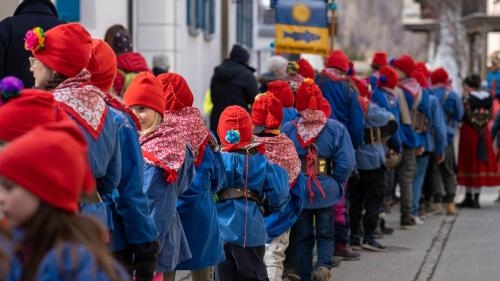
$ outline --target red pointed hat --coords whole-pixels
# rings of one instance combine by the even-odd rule
[[[402,55],[402,56],[392,61],[392,65],[393,67],[398,69],[404,73],[409,77],[410,77],[412,73],[415,68],[415,63],[412,57],[408,55]]]
[[[117,61],[116,56],[112,48],[104,41],[100,39],[92,39],[92,55],[89,64],[87,68],[91,74],[91,84],[97,87],[106,92],[110,90],[113,85],[114,80],[117,73]]]
[[[274,129],[279,128],[283,119],[283,108],[282,104],[279,99],[274,96],[271,92],[268,92],[257,95],[254,102],[252,106],[252,110],[251,117],[254,126],[264,127],[270,129]]]
[[[226,108],[222,113],[219,120],[217,132],[220,140],[223,146],[222,151],[231,151],[240,149],[250,144],[251,144],[253,136],[252,123],[249,113],[243,108],[239,106],[233,105]]]
[[[386,87],[390,89],[394,89],[397,85],[399,80],[397,72],[391,67],[387,65],[386,66],[382,66],[379,71],[380,77],[379,75],[378,82],[378,86],[382,87]]]
[[[423,72],[420,70],[416,70],[412,73],[411,77],[415,78],[421,87],[426,88],[428,87],[428,83],[425,76],[424,72]]]
[[[293,91],[288,82],[279,80],[278,80],[267,83],[267,87],[268,91],[274,94],[274,96],[280,100],[282,104],[283,107],[293,107],[294,103],[294,96]]]
[[[296,107],[298,111],[302,111],[306,109],[322,110],[323,106],[323,96],[319,87],[315,84],[313,80],[305,78],[301,85],[297,90],[296,95]]]
[[[40,125],[52,122],[67,120],[66,114],[58,108],[51,93],[40,90],[32,89],[21,90],[21,88],[15,88],[10,87],[10,97],[6,99],[6,92],[9,91],[7,83],[23,83],[19,79],[11,77],[6,77],[0,83],[0,91],[2,95],[2,105],[0,105],[0,140],[10,142]]]
[[[36,27],[28,31],[25,36],[25,49],[32,52],[33,56],[42,62],[51,69],[67,77],[74,77],[84,69],[89,63],[92,51],[92,40],[90,35],[84,27],[77,23],[69,23],[56,26],[45,32],[40,27]]]
[[[166,99],[165,110],[179,110],[185,107],[192,107],[194,100],[193,95],[185,79],[180,75],[176,73],[166,73],[158,75],[158,78],[162,84],[165,98]]]
[[[136,76],[127,89],[124,95],[123,100],[125,105],[129,107],[134,105],[143,106],[149,107],[157,112],[162,116],[164,115],[165,107],[165,99],[163,93],[163,88],[161,83],[152,73],[148,72],[141,72]]]
[[[388,58],[387,53],[380,51],[376,52],[375,52],[374,56],[373,56],[371,64],[373,65],[384,66],[388,64]]]
[[[430,78],[431,73],[427,67],[426,63],[421,61],[419,61],[415,63],[415,69],[421,71],[424,75],[426,79]]]
[[[343,51],[339,50],[334,50],[330,55],[327,60],[325,64],[325,67],[333,67],[338,69],[346,73],[348,72],[349,68],[349,60],[347,56]]]
[[[431,73],[431,79],[432,85],[439,84],[444,84],[448,85],[449,83],[449,76],[447,72],[444,68],[440,67],[441,68],[438,68]]]
[[[306,78],[315,79],[315,73],[314,69],[310,63],[306,60],[302,58],[298,60],[297,63],[299,66],[299,68],[298,73],[304,77]]]
[[[70,213],[76,213],[79,209],[79,200],[82,193],[90,193],[96,186],[89,165],[87,144],[85,138],[77,125],[71,119],[61,122],[49,123],[38,127],[13,141],[3,150],[0,156],[0,176],[9,180],[31,192],[42,201],[54,207]]]

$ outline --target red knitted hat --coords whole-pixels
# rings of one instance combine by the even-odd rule
[[[428,83],[425,77],[425,74],[420,70],[415,70],[411,75],[411,77],[415,78],[421,87],[426,88],[428,87]]]
[[[92,51],[92,40],[90,35],[84,27],[77,23],[69,23],[56,26],[44,33],[40,27],[36,27],[28,31],[25,36],[25,49],[31,51],[34,57],[42,62],[51,69],[59,73],[68,77],[74,77],[84,69],[89,63]]]
[[[252,110],[251,117],[254,126],[261,126],[270,129],[274,129],[279,128],[283,119],[283,108],[282,104],[279,99],[274,96],[271,92],[261,94],[257,95],[254,102],[252,106]]]
[[[360,79],[354,76],[352,76],[351,79],[354,83],[355,84],[358,91],[361,96],[367,98],[367,99],[371,99],[371,93],[369,87],[369,86],[366,82],[366,80]]]
[[[91,74],[91,83],[95,86],[99,88],[104,91],[109,91],[113,85],[114,80],[117,72],[117,61],[116,56],[111,47],[104,41],[100,39],[92,39],[92,55],[89,64],[87,68]]]
[[[438,68],[431,73],[431,79],[432,85],[438,84],[442,83],[448,85],[449,83],[449,77],[447,72],[444,68],[440,67],[441,68]]]
[[[50,123],[38,127],[18,138],[5,147],[0,156],[0,176],[8,179],[21,186],[35,195],[42,201],[54,207],[68,212],[75,213],[79,210],[79,200],[82,193],[89,193],[96,186],[89,165],[87,144],[84,136],[76,124],[70,120],[61,122]]]
[[[371,64],[374,65],[384,66],[388,64],[388,60],[387,53],[379,51],[377,52],[375,52],[374,56],[373,56]]]
[[[431,73],[427,67],[425,62],[419,61],[415,63],[415,68],[416,70],[420,70],[424,75],[426,79],[429,79],[431,74]]]
[[[276,98],[278,98],[281,102],[283,107],[293,107],[294,103],[294,96],[293,91],[288,82],[279,80],[274,81],[270,82],[267,85],[267,90],[272,93],[273,93]]]
[[[162,84],[163,88],[164,95],[166,100],[165,109],[168,110],[179,110],[185,107],[189,107],[193,105],[194,98],[192,93],[185,79],[180,75],[176,73],[165,73],[159,75],[158,78]]]
[[[331,114],[331,107],[327,99],[325,98],[323,98],[322,101],[322,109],[321,109],[327,118],[329,118]]]
[[[314,79],[315,77],[315,73],[314,69],[310,63],[306,60],[302,58],[298,60],[297,63],[299,66],[299,68],[298,73],[304,77],[307,78]]]
[[[150,72],[141,72],[136,76],[127,89],[124,95],[123,100],[125,105],[129,107],[134,105],[145,106],[150,108],[158,112],[162,116],[164,115],[165,107],[165,99],[163,94],[163,90],[161,82]]]
[[[46,123],[64,120],[67,118],[64,112],[58,109],[53,97],[50,93],[40,90],[32,89],[18,90],[15,97],[11,95],[9,99],[1,98],[3,105],[0,106],[0,140],[9,142],[38,126]],[[16,79],[22,86],[22,82],[16,78],[10,77],[6,77],[0,83],[0,88],[4,88],[5,83],[9,83],[8,79]],[[7,90],[3,89],[1,91],[3,97]],[[15,93],[11,91],[12,95]]]
[[[398,75],[396,71],[391,67],[387,65],[381,67],[379,71],[378,86],[382,87],[386,87],[390,89],[394,89],[397,86],[398,82]]]
[[[326,64],[325,62],[325,67],[334,67],[346,73],[349,69],[349,60],[348,58],[343,51],[339,50],[336,50],[332,52],[328,58]]]
[[[296,107],[298,111],[302,111],[306,109],[322,110],[323,102],[323,97],[321,91],[317,85],[315,84],[313,80],[305,78],[301,85],[297,90],[296,95]]]
[[[410,77],[415,67],[415,63],[412,57],[408,55],[404,55],[392,61],[392,66],[398,69],[404,73],[409,77]]]
[[[253,136],[252,123],[249,113],[243,108],[239,106],[234,105],[225,108],[220,117],[217,132],[220,140],[223,145],[223,151],[231,151],[236,150],[251,144]]]

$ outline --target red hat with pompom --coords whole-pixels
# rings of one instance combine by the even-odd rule
[[[374,56],[373,56],[371,64],[373,65],[384,66],[388,64],[388,58],[387,53],[379,51],[380,52],[375,52]]]
[[[307,78],[314,79],[315,77],[315,73],[314,69],[310,63],[306,60],[302,58],[298,60],[297,63],[299,66],[299,68],[298,73],[304,77]]]
[[[317,85],[315,84],[313,80],[306,78],[301,84],[296,93],[296,107],[298,111],[302,111],[308,109],[318,110],[322,110],[323,106],[323,97],[321,91]]]
[[[398,82],[398,75],[396,71],[391,67],[387,65],[386,66],[382,66],[379,71],[380,76],[379,77],[377,83],[379,87],[386,87],[390,89],[394,89],[397,86]]]
[[[270,82],[267,85],[267,90],[273,94],[277,98],[281,101],[283,107],[293,107],[294,103],[294,96],[293,91],[288,82],[279,80],[274,81]]]
[[[193,95],[185,79],[180,75],[176,73],[166,73],[158,75],[158,79],[162,82],[164,94],[166,99],[165,106],[165,110],[172,110],[176,111],[186,107],[190,107],[193,105],[194,99]]]
[[[421,61],[419,61],[415,63],[415,69],[421,71],[424,75],[426,79],[430,78],[431,73],[427,67],[426,63]]]
[[[330,68],[333,67],[338,69],[346,73],[348,72],[349,68],[349,60],[347,56],[343,51],[339,50],[334,50],[330,55],[327,60],[325,64],[325,66]]]
[[[416,79],[420,86],[424,88],[426,88],[428,87],[428,83],[424,73],[420,70],[415,70],[411,75],[412,78]]]
[[[220,117],[217,130],[219,138],[223,146],[222,151],[232,151],[240,149],[252,143],[253,134],[251,117],[247,111],[240,106],[233,105],[225,108]]]
[[[409,77],[410,77],[415,68],[415,63],[412,57],[408,55],[402,55],[402,56],[398,58],[393,60],[391,64],[393,67],[398,69],[401,71]]]
[[[264,128],[270,129],[274,129],[279,128],[283,119],[283,108],[282,104],[279,99],[274,96],[271,92],[268,92],[257,95],[254,102],[252,106],[251,118],[254,125],[254,133],[257,134],[262,132]]]
[[[86,139],[76,124],[70,120],[59,122],[49,123],[38,127],[9,143],[0,155],[0,176],[7,179],[24,188],[46,203],[58,209],[71,213],[76,213],[79,209],[79,202],[81,195],[90,193],[95,187],[95,182],[89,166],[88,151]]]
[[[449,76],[447,72],[444,68],[440,67],[441,68],[438,68],[431,73],[431,81],[432,85],[439,84],[443,84],[448,85],[449,83]]]
[[[74,77],[84,69],[89,63],[92,51],[92,38],[86,29],[78,23],[69,23],[56,26],[45,32],[40,26],[27,31],[25,35],[25,49],[32,52],[33,56],[42,62],[51,69],[67,77]]]
[[[104,41],[100,39],[92,39],[92,55],[89,64],[87,68],[91,74],[91,84],[95,86],[104,91],[109,91],[113,85],[115,77],[117,73],[117,61],[116,56],[112,48]]]

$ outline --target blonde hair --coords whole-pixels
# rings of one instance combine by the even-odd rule
[[[155,111],[155,115],[153,124],[148,128],[141,128],[141,130],[140,135],[142,136],[152,132],[158,127],[163,120],[163,118],[160,113],[159,113]]]

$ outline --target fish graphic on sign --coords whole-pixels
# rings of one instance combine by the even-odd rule
[[[291,38],[295,40],[296,41],[304,41],[308,43],[318,40],[321,38],[320,35],[307,31],[305,32],[284,32],[284,38]]]

